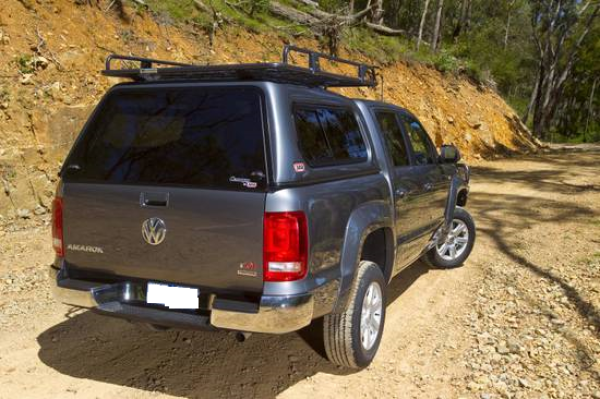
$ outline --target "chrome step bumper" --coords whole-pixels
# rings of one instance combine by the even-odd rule
[[[239,309],[230,301],[221,301],[217,298],[213,301],[210,317],[171,310],[135,305],[145,301],[145,284],[126,282],[108,284],[70,279],[63,270],[50,267],[49,273],[50,285],[54,298],[59,302],[74,306],[93,309],[105,314],[126,319],[173,327],[199,329],[211,329],[215,328],[249,332],[281,334],[298,330],[310,324],[313,316],[314,300],[311,294],[288,296],[262,296],[257,311],[249,312],[243,309]]]

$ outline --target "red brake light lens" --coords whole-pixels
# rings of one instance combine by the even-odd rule
[[[264,221],[263,264],[263,275],[264,281],[269,281],[273,282],[282,281],[290,281],[302,279],[307,274],[307,263],[308,241],[306,215],[302,212],[274,212],[265,214]]]
[[[55,197],[52,204],[52,239],[53,247],[55,251],[57,256],[64,257],[63,227],[63,199],[60,197]]]

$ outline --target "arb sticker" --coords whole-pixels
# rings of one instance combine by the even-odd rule
[[[252,262],[243,262],[245,263],[240,263],[237,273],[240,276],[253,277],[257,277],[256,264]]]
[[[302,162],[297,162],[293,164],[294,171],[297,173],[300,173],[305,171],[305,164]]]

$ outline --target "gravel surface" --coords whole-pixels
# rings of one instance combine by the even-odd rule
[[[235,341],[232,334],[182,331],[153,332],[136,325],[55,303],[49,294],[45,268],[52,261],[48,215],[30,215],[10,221],[1,221],[0,241],[0,398],[96,397],[144,398],[183,397],[337,398],[341,397],[461,398],[600,398],[600,173],[600,151],[592,146],[582,151],[558,153],[476,164],[468,208],[474,215],[479,233],[474,252],[464,267],[450,271],[430,270],[419,262],[402,272],[390,285],[385,332],[377,359],[368,369],[356,373],[331,366],[322,358],[317,326],[283,336],[254,335],[242,345]]]

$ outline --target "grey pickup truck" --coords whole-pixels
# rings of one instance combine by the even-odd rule
[[[375,67],[287,45],[281,62],[201,66],[127,56],[109,56],[103,75],[127,80],[111,88],[93,112],[64,163],[53,207],[52,236],[56,259],[50,269],[51,286],[57,301],[160,328],[225,329],[241,333],[286,333],[299,330],[322,317],[324,346],[327,357],[339,366],[364,368],[373,360],[381,341],[386,311],[386,286],[401,270],[421,258],[434,267],[451,268],[462,265],[471,252],[475,238],[475,223],[464,208],[468,194],[469,170],[453,145],[442,146],[439,153],[420,122],[409,111],[387,103],[348,98],[326,90],[332,87],[374,87],[378,81]],[[325,71],[323,63],[333,63],[351,72],[345,75]]]

